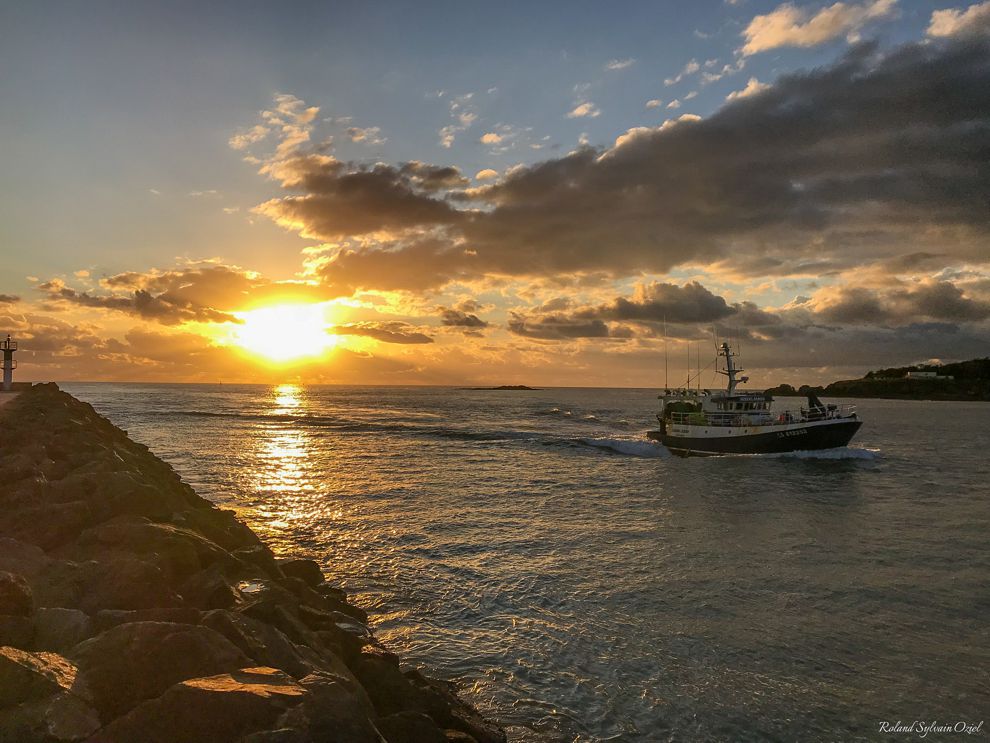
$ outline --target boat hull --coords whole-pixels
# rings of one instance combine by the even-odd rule
[[[659,431],[649,431],[648,437],[661,443],[673,453],[682,456],[706,456],[728,454],[757,454],[829,449],[846,446],[862,425],[862,421],[853,419],[791,427],[784,430],[774,430],[743,435],[727,436],[694,436],[675,435]]]

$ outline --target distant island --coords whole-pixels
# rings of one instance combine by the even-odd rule
[[[861,379],[836,381],[824,387],[803,385],[796,389],[787,383],[766,390],[768,394],[783,396],[805,396],[810,393],[821,396],[902,399],[990,401],[990,357],[941,365],[922,365],[881,369],[869,372]]]
[[[534,388],[523,385],[500,385],[502,386],[488,387],[479,387],[467,388],[473,390],[504,390],[527,391],[539,391],[539,388]]]

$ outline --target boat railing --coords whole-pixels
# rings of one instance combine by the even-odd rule
[[[693,425],[735,427],[760,426],[781,426],[826,420],[848,418],[855,415],[856,406],[849,404],[838,405],[828,404],[820,407],[810,407],[797,410],[719,411],[670,412],[668,420],[674,425]]]

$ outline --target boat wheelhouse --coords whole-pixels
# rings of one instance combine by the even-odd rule
[[[736,390],[737,385],[747,383],[749,378],[736,376],[744,369],[736,368],[734,354],[727,343],[722,343],[718,355],[725,359],[725,369],[717,370],[727,377],[727,388],[723,390],[679,388],[666,390],[659,396],[660,410],[657,415],[660,429],[648,432],[649,438],[659,441],[673,453],[684,456],[700,455],[774,453],[804,450],[821,450],[847,445],[862,424],[853,405],[825,404],[814,395],[808,395],[807,404],[796,409],[775,409],[772,396],[762,392]]]

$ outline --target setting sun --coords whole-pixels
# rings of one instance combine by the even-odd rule
[[[274,361],[286,361],[309,356],[317,356],[336,345],[340,337],[328,333],[327,308],[325,304],[287,304],[234,313],[243,322],[232,331],[231,344]]]

